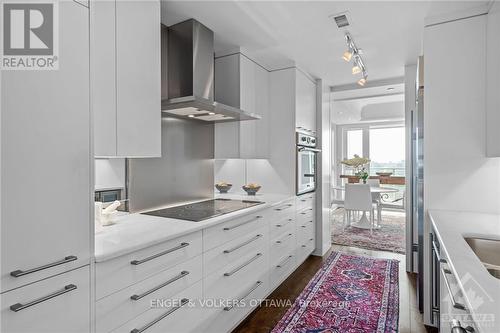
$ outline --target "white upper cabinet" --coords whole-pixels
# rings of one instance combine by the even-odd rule
[[[316,132],[316,85],[314,81],[299,70],[296,70],[296,126],[298,130],[309,132]]]
[[[91,171],[89,83],[89,13],[87,8],[73,1],[59,1],[59,70],[47,70],[3,71],[1,75],[1,219],[1,293],[87,264],[90,260],[91,210]],[[30,301],[28,297],[19,300]],[[48,294],[49,290],[39,296]]]
[[[269,75],[268,71],[242,54],[238,53],[215,59],[215,101],[236,107],[248,112],[255,113],[261,116],[261,120],[255,120],[216,124],[215,139],[215,157],[220,159],[231,158],[267,158],[269,154]]]
[[[487,53],[486,57],[487,61],[487,89],[486,93],[487,121],[487,156],[492,157],[500,157],[500,132],[498,129],[500,126],[500,85],[499,81],[500,75],[500,40],[499,36],[500,26],[500,3],[495,1],[487,17]]]
[[[117,156],[130,157],[156,157],[161,155],[161,102],[160,25],[160,5],[158,0],[136,1],[114,1],[98,0],[93,2],[91,21],[92,104],[94,116],[94,156],[111,157]]]

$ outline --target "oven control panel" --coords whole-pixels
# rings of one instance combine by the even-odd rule
[[[297,133],[297,140],[296,144],[299,146],[309,147],[314,148],[317,146],[317,140],[315,136],[305,134],[298,132]]]

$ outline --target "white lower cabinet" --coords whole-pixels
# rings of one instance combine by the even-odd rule
[[[40,333],[44,332],[51,333],[85,333],[90,331],[90,279],[89,266],[86,266],[1,294],[1,332],[16,333]]]
[[[96,332],[109,332],[122,325],[130,319],[135,317],[149,310],[154,302],[159,299],[166,299],[179,293],[202,279],[202,259],[200,255],[194,258],[165,270],[149,278],[117,292],[98,301],[96,305]]]
[[[201,303],[203,287],[201,280],[193,285],[185,289],[172,297],[160,298],[151,302],[149,310],[132,319],[118,328],[112,331],[114,333],[139,333],[143,332],[152,333],[166,333],[205,332],[203,325],[205,325],[205,317],[209,315],[209,311],[198,305]]]
[[[96,333],[119,332],[146,333],[155,332],[184,333],[193,332],[216,333],[230,332],[301,264],[314,250],[315,224],[314,193],[280,203],[270,208],[258,210],[246,215],[234,218],[203,230],[116,258],[96,264],[97,301],[96,306]],[[139,261],[140,265],[130,265]]]

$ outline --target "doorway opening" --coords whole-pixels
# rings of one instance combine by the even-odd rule
[[[332,128],[334,132],[334,151],[332,155],[332,195],[333,201],[331,218],[332,244],[405,254],[406,250],[406,165],[406,139],[404,93],[404,88],[402,84],[398,93],[373,95],[366,97],[346,97],[347,92],[334,93]],[[372,197],[373,211],[352,211],[349,219],[345,211],[347,184],[363,183],[362,176],[359,172],[362,167],[367,174],[367,181]],[[370,160],[364,165],[356,169],[341,162],[355,157],[362,157]],[[367,214],[370,227],[360,222]],[[352,203],[352,197],[348,197],[348,208]],[[374,215],[372,223],[370,214]]]

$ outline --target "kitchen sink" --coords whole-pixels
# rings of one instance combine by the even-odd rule
[[[465,240],[473,251],[483,264],[490,274],[499,279],[500,279],[500,240],[494,240],[482,238],[466,237]]]

